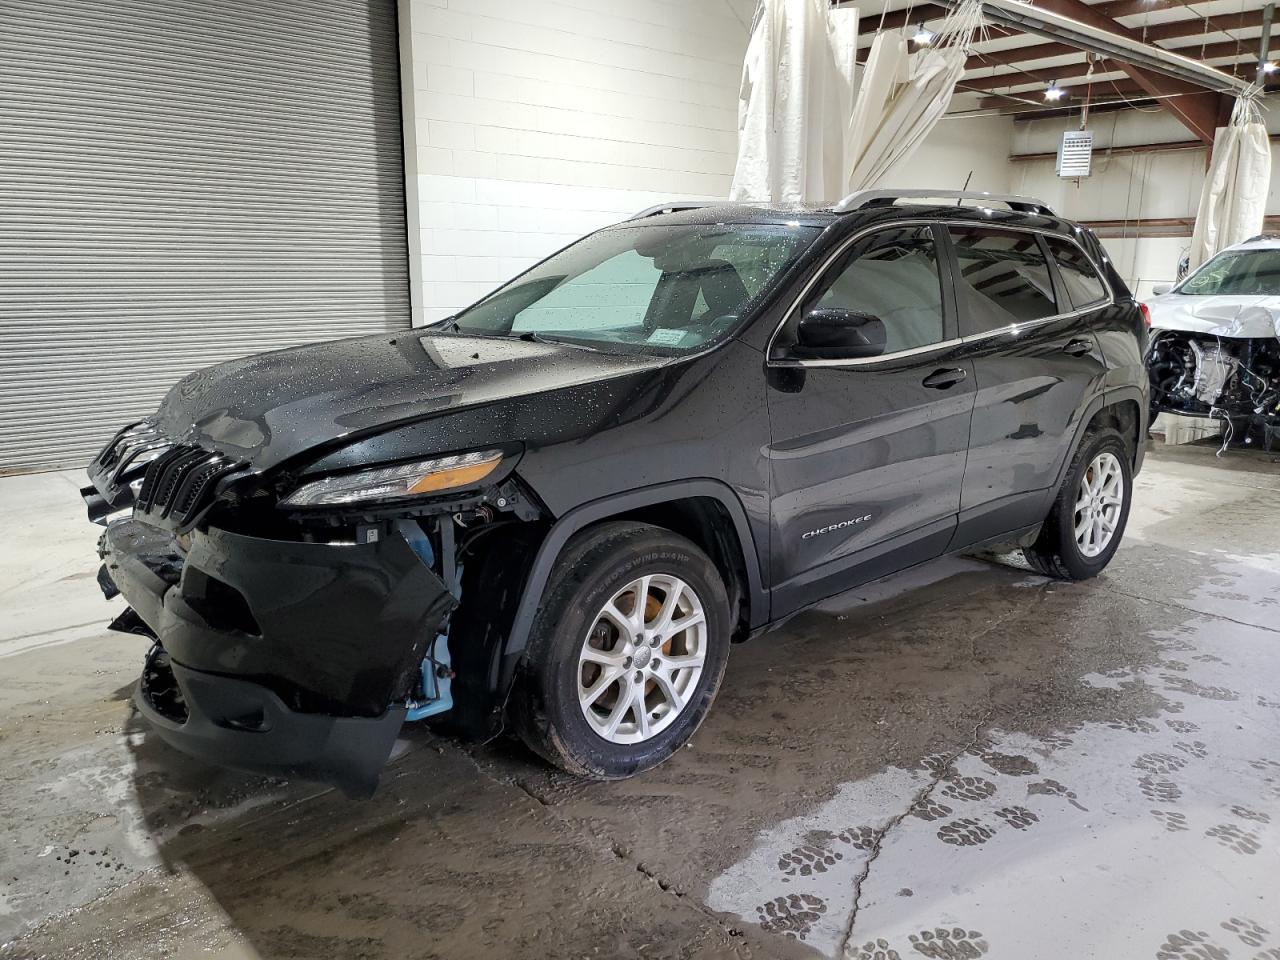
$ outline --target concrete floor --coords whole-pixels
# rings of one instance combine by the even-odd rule
[[[511,742],[469,749],[416,729],[371,802],[352,802],[329,790],[200,767],[159,744],[133,715],[128,699],[146,642],[102,630],[111,612],[94,585],[93,529],[82,520],[72,474],[5,478],[0,494],[0,958],[158,958],[808,957],[1280,959],[1280,467],[1260,455],[1156,447],[1140,480],[1127,540],[1107,573],[1088,584],[1053,583],[1016,567],[963,558],[940,561],[839,598],[734,651],[721,697],[691,746],[658,770],[626,783],[585,784],[548,770]]]

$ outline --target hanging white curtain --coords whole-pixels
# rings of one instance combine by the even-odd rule
[[[739,105],[739,146],[730,199],[781,202],[829,202],[882,181],[895,165],[912,154],[947,109],[956,83],[962,74],[974,32],[981,26],[981,0],[969,0],[945,19],[933,46],[911,55],[902,32],[878,34],[859,82],[856,77],[857,15],[853,9],[831,9],[827,0],[761,0],[745,59]]]
[[[941,25],[933,46],[909,55],[905,37],[899,33],[879,33],[872,45],[849,126],[848,153],[849,173],[845,193],[882,185],[895,166],[911,156],[948,109],[957,81],[962,77],[974,34],[982,26],[981,3],[971,0],[956,9]]]
[[[1255,99],[1251,95],[1237,99],[1228,127],[1217,128],[1210,165],[1202,191],[1193,233],[1189,259],[1190,268],[1194,269],[1222,249],[1245,240],[1262,232],[1270,181],[1272,157],[1268,135]]]
[[[758,10],[744,64],[739,103],[739,145],[730,199],[781,202],[833,199],[843,186],[845,123],[851,107],[857,29],[856,12],[830,10],[827,0],[763,0]]]

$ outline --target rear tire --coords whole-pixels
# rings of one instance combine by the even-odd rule
[[[610,522],[585,530],[566,545],[550,576],[530,637],[512,707],[514,727],[528,746],[551,763],[575,775],[601,780],[622,779],[658,765],[686,743],[700,724],[717,693],[727,661],[731,628],[729,606],[722,578],[708,557],[687,539],[662,528],[633,522]]]
[[[1058,579],[1083,580],[1095,576],[1105,568],[1118,548],[1127,522],[1132,493],[1132,456],[1128,444],[1119,432],[1111,428],[1095,428],[1086,433],[1069,465],[1061,488],[1035,542],[1023,551],[1026,561],[1038,572]]]

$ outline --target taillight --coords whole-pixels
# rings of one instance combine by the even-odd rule
[[[1139,306],[1145,327],[1149,329],[1152,325],[1150,310],[1146,304],[1139,302]]]

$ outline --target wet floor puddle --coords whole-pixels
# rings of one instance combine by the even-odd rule
[[[959,754],[930,756],[914,771],[894,768],[843,786],[823,806],[763,831],[748,855],[712,881],[707,905],[771,932],[804,942],[826,956],[890,960],[896,957],[1127,957],[1280,960],[1280,693],[1280,637],[1242,625],[1196,617],[1176,630],[1151,634],[1161,658],[1148,669],[1085,675],[1082,685],[1120,690],[1150,688],[1164,704],[1157,715],[1078,724],[1040,737],[985,728]]]

